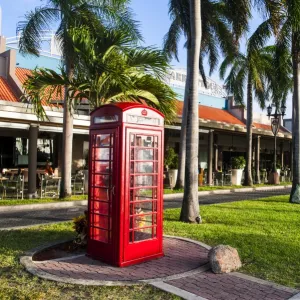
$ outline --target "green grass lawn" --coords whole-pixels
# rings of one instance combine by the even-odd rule
[[[243,263],[242,272],[281,284],[293,287],[300,288],[300,205],[288,203],[288,196],[276,196],[263,199],[212,205],[201,206],[201,215],[203,219],[203,224],[199,225],[195,224],[186,224],[178,221],[180,209],[170,209],[164,212],[164,232],[167,234],[186,237],[201,241],[212,246],[220,244],[227,244],[238,249],[240,255]]]
[[[221,204],[201,206],[201,213],[203,220],[203,224],[186,224],[178,221],[180,209],[169,209],[164,212],[164,234],[187,237],[204,242],[210,245],[227,244],[237,248],[240,254],[243,264],[242,272],[265,279],[296,288],[300,288],[300,235],[299,231],[300,217],[300,205],[288,203],[288,196],[275,196],[270,198]],[[81,299],[85,298],[98,299],[173,299],[173,296],[162,292],[149,286],[113,287],[87,287],[53,282],[40,279],[27,273],[19,263],[19,256],[25,251],[47,242],[71,238],[73,234],[71,222],[34,227],[28,229],[13,231],[0,231],[0,299]]]
[[[52,225],[33,227],[29,229],[14,231],[0,231],[0,300],[11,299],[31,299],[35,300],[40,299],[97,299],[139,299],[143,300],[158,299],[164,300],[173,299],[179,299],[173,295],[163,292],[148,285],[144,285],[123,287],[93,287],[74,285],[54,282],[40,279],[26,272],[19,262],[20,255],[25,251],[46,243],[57,240],[68,239],[74,237],[71,222]]]
[[[232,186],[227,185],[225,186],[200,186],[198,187],[198,191],[205,191],[222,190],[227,189],[225,190],[231,189],[235,189],[248,188],[247,186],[237,185],[230,185]],[[168,188],[164,189],[164,194],[171,194],[178,193],[182,193],[185,191],[182,189],[166,189]],[[253,188],[262,187],[269,187],[273,185],[268,184],[257,184],[252,186]],[[293,183],[289,182],[282,182],[278,185],[283,186],[290,185]]]
[[[10,199],[0,200],[0,206],[6,206],[21,205],[32,204],[51,203],[57,202],[74,201],[87,200],[88,195],[75,195],[71,197],[63,199],[53,198],[32,199]]]

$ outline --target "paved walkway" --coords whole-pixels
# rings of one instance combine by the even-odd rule
[[[156,287],[174,294],[186,299],[233,300],[237,299],[246,300],[269,300],[300,299],[300,295],[298,290],[293,289],[281,286],[238,273],[224,274],[219,275],[213,274],[210,270],[207,255],[210,247],[201,243],[187,239],[170,237],[164,237],[164,249],[165,257],[136,265],[123,268],[112,267],[101,262],[90,258],[82,254],[71,257],[61,257],[57,259],[45,261],[32,261],[32,255],[42,249],[30,251],[26,256],[21,258],[21,262],[30,273],[46,279],[51,280],[75,284],[94,285],[123,285],[148,283]]]
[[[16,206],[4,207],[0,207],[0,230],[7,229],[16,229],[35,225],[44,224],[67,221],[83,213],[87,208],[87,201],[69,201],[71,202],[52,203]],[[290,190],[289,188],[283,188],[275,187],[277,189],[252,191],[245,191],[245,189],[236,190],[236,192],[228,192],[221,190],[212,191],[215,194],[205,194],[208,192],[200,192],[199,201],[200,205],[206,204],[204,205],[212,204],[254,199],[271,196],[289,194]],[[173,194],[171,195],[165,195],[164,208],[180,208],[182,205],[182,195]]]

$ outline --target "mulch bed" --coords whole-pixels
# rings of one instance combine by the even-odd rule
[[[69,241],[67,242],[61,243],[42,250],[42,251],[35,253],[32,258],[33,261],[42,261],[55,259],[68,257],[72,256],[86,253],[86,246],[82,246],[77,244],[73,241]]]

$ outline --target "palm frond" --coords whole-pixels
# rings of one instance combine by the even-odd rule
[[[34,10],[27,13],[25,17],[27,21],[22,21],[18,23],[17,31],[21,31],[20,43],[19,41],[20,52],[24,54],[27,53],[32,54],[38,56],[41,49],[42,39],[42,35],[44,30],[51,30],[51,25],[59,19],[59,15],[60,11],[56,8],[49,6],[42,7],[38,7]]]

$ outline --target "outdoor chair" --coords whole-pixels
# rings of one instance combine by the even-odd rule
[[[84,194],[85,181],[85,177],[84,174],[79,173],[72,177],[72,191],[73,195],[80,194]]]
[[[231,171],[226,173],[225,172],[223,179],[224,177],[224,185],[232,185],[232,175]]]
[[[41,185],[41,198],[44,197],[58,197],[59,195],[60,183],[61,179],[56,177],[46,176],[42,176]]]
[[[24,179],[22,175],[12,175],[8,180],[2,181],[3,197],[3,199],[8,198],[13,198],[20,199],[18,198],[24,199]]]
[[[4,199],[5,197],[5,190],[4,181],[0,180],[0,199]]]
[[[219,186],[219,185],[223,186],[224,184],[224,177],[222,172],[214,172],[214,185]]]

